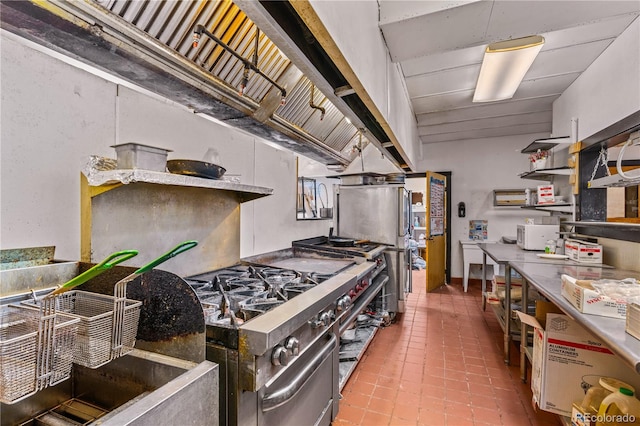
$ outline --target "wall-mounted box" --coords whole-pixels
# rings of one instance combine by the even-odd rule
[[[493,191],[493,206],[522,206],[526,205],[525,189],[497,189]]]

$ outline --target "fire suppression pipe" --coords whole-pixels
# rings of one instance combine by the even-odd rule
[[[321,111],[320,121],[322,121],[324,117],[326,112],[324,108],[315,104],[314,101],[314,97],[315,85],[313,84],[311,85],[309,106],[314,109]]]
[[[248,82],[249,70],[253,71],[262,77],[279,90],[281,94],[281,104],[286,103],[286,90],[261,71],[257,66],[257,47],[253,55],[254,63],[244,58],[229,46],[205,28],[202,24],[197,24],[194,30],[193,39],[193,46],[197,48],[201,36],[203,34],[207,36],[243,63],[244,67],[242,83],[240,92],[241,96]]]

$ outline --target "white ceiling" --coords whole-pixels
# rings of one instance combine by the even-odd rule
[[[538,1],[508,0],[452,1],[380,0],[380,25],[393,61],[399,63],[405,76],[406,85],[418,123],[418,130],[422,143],[430,143],[521,134],[551,132],[552,103],[640,14],[640,0],[626,1]],[[537,34],[546,38],[544,46],[512,99],[498,102],[472,103],[474,89],[486,45],[498,41],[523,37]]]

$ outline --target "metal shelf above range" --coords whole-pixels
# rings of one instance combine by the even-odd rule
[[[87,167],[83,172],[87,179],[90,186],[97,187],[103,186],[107,188],[112,185],[133,183],[135,182],[186,187],[193,187],[218,190],[231,191],[237,193],[241,202],[249,201],[273,194],[273,189],[269,188],[243,184],[222,180],[207,179],[199,177],[162,172],[138,169],[119,169],[102,171]]]
[[[546,169],[542,169],[521,173],[518,177],[525,179],[529,179],[547,181],[551,180],[553,176],[561,175],[570,176],[572,169],[566,166],[564,167],[559,167]]]

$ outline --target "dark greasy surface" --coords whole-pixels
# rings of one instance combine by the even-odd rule
[[[201,304],[192,288],[180,277],[170,272],[154,269],[136,278],[127,284],[127,298],[143,302],[139,324],[137,338],[150,342],[163,341],[193,333],[204,333],[205,329],[204,317]],[[116,282],[134,272],[137,268],[116,266],[77,288],[79,290],[112,295]],[[81,262],[79,272],[83,272],[95,264]]]
[[[191,160],[175,159],[173,160],[168,160],[166,165],[169,172],[176,174],[188,175],[193,176],[212,179],[218,179],[222,177],[226,171],[226,169],[218,165],[201,161]]]

